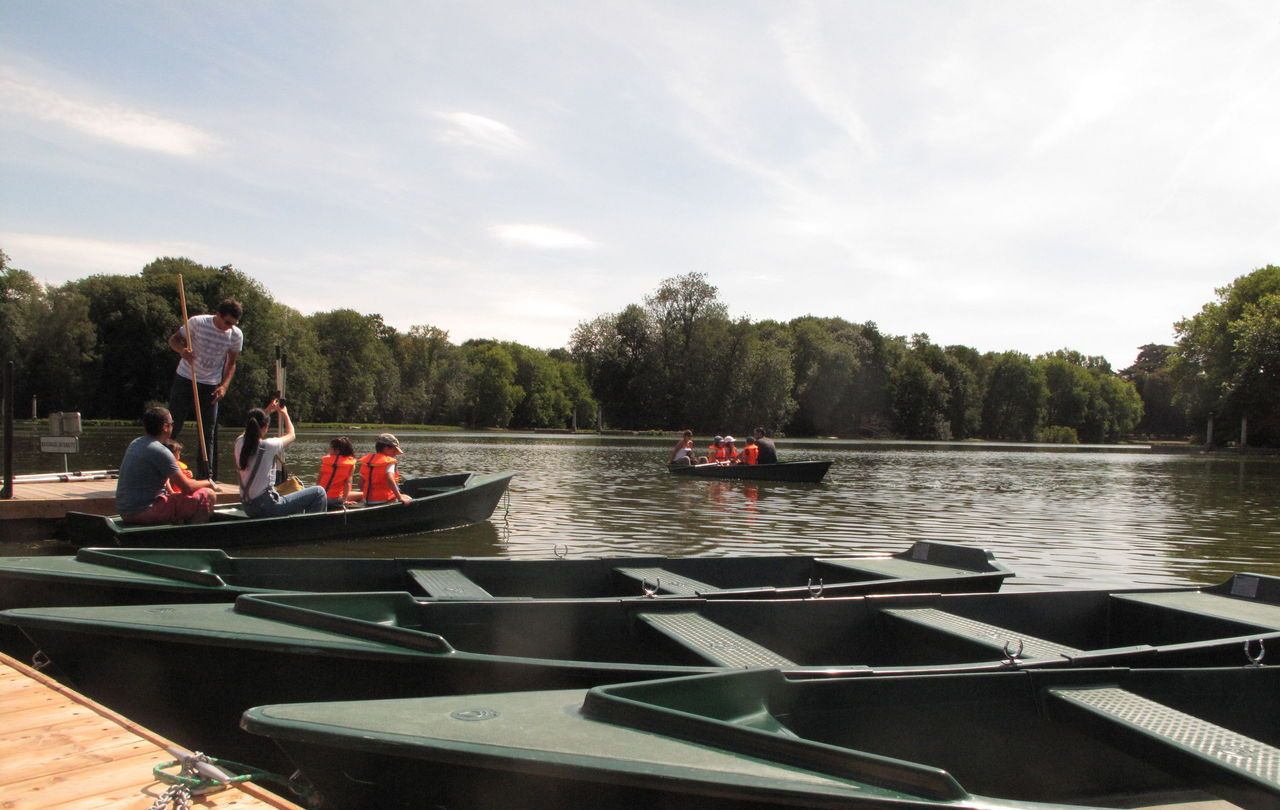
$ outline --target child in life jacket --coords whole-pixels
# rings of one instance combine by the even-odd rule
[[[194,480],[194,476],[188,465],[181,460],[181,456],[183,449],[183,444],[176,441],[172,441],[165,445],[173,454],[184,477]],[[166,482],[165,486],[166,490],[171,493],[175,491],[170,483]]]
[[[745,445],[740,455],[739,463],[749,465],[754,465],[758,463],[759,449],[754,437],[748,436],[745,440]]]
[[[734,464],[738,462],[739,454],[735,445],[735,439],[730,435],[723,436],[723,442],[717,457],[717,461],[722,464]]]
[[[396,460],[402,453],[399,442],[393,434],[383,433],[376,438],[374,452],[364,456],[358,461],[361,479],[361,489],[366,505],[373,505],[396,501],[407,504],[413,500],[411,496],[401,493],[398,486],[399,476],[396,470]]]
[[[329,446],[329,453],[322,457],[317,483],[326,490],[327,503],[329,508],[356,503],[364,497],[361,492],[352,492],[354,474],[357,464],[352,443],[348,437],[342,436],[331,439]]]

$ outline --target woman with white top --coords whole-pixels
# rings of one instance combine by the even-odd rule
[[[281,495],[274,488],[274,460],[297,436],[286,409],[278,400],[273,400],[266,409],[253,408],[247,414],[245,432],[235,440],[234,451],[240,486],[241,506],[249,518],[288,516],[293,514],[325,512],[327,507],[326,493],[323,487],[317,486],[308,487],[287,495]],[[267,437],[271,413],[279,413],[284,431],[283,436]]]

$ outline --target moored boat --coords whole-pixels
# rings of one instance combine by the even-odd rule
[[[1101,666],[1222,666],[1262,657],[1262,644],[1280,647],[1280,579],[1240,573],[1227,582],[1210,588],[1025,592],[985,594],[919,594],[792,600],[555,600],[421,601],[406,593],[246,595],[233,604],[21,609],[0,612],[0,621],[19,628],[80,691],[188,746],[211,753],[234,751],[249,763],[268,764],[275,751],[236,730],[236,718],[249,706],[272,703],[571,688],[747,667],[776,667],[798,677],[944,671]]]
[[[768,464],[724,464],[712,463],[693,465],[669,465],[670,473],[677,476],[706,478],[805,483],[819,483],[825,476],[832,463],[831,461],[793,461]]]
[[[479,474],[469,472],[405,480],[399,487],[414,500],[407,504],[395,503],[330,510],[326,513],[250,519],[236,503],[216,508],[212,520],[203,524],[128,526],[119,517],[68,512],[59,531],[59,537],[78,546],[166,547],[175,548],[227,548],[256,545],[274,545],[332,539],[381,536],[436,530],[487,520],[496,507],[515,473]]]
[[[1229,669],[1094,669],[793,681],[774,670],[757,670],[565,691],[263,706],[250,709],[243,717],[244,729],[276,740],[324,807],[571,807],[758,808],[967,808],[971,810],[1036,806],[1165,807],[1219,797],[1245,809],[1280,806],[1280,667],[1240,667]]]
[[[83,548],[73,556],[0,557],[0,608],[231,601],[241,594],[264,592],[408,591],[431,599],[522,598],[593,598],[693,596],[708,598],[783,598],[913,592],[994,592],[1012,572],[996,561],[990,551],[942,541],[919,541],[896,554],[841,557],[786,555],[707,557],[636,556],[603,558],[541,558],[263,558],[230,556],[220,549]]]

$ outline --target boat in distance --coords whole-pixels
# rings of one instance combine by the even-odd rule
[[[82,548],[73,556],[0,557],[0,608],[232,601],[241,594],[267,592],[407,591],[430,599],[595,598],[696,596],[706,598],[784,598],[912,592],[993,592],[1013,573],[983,549],[940,541],[919,541],[892,555],[821,557],[791,555],[676,557],[657,556],[520,558],[299,558],[235,557],[219,549]]]
[[[489,519],[515,473],[480,474],[465,472],[402,481],[400,491],[413,497],[413,502],[334,509],[321,513],[250,519],[238,504],[216,507],[211,521],[199,524],[128,525],[118,517],[68,512],[58,532],[60,538],[80,547],[93,546],[192,548],[226,548],[406,534],[454,527]]]
[[[908,594],[776,600],[678,599],[425,601],[406,593],[244,595],[234,603],[15,609],[0,612],[0,622],[19,628],[76,690],[193,749],[279,769],[278,754],[266,741],[240,732],[236,722],[245,708],[265,704],[574,688],[742,668],[775,667],[795,677],[1101,666],[1229,666],[1263,658],[1265,645],[1280,649],[1280,578],[1239,573],[1225,583],[1207,588],[1054,591],[977,594]],[[193,684],[216,684],[192,699]]]
[[[880,808],[1151,807],[1169,808],[1216,797],[1250,810],[1280,805],[1280,667],[1034,670],[945,675],[789,680],[776,670],[740,671],[575,690],[276,705],[251,708],[243,715],[242,728],[271,738],[285,751],[319,806],[347,808],[498,807],[827,808]]]
[[[803,483],[817,483],[822,481],[831,465],[832,461],[792,461],[767,464],[726,464],[712,463],[692,465],[668,465],[670,473],[677,476],[708,478]]]

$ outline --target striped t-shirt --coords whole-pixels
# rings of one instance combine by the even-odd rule
[[[243,334],[237,325],[224,332],[214,325],[214,315],[197,315],[189,319],[192,336],[192,343],[198,375],[196,379],[198,383],[217,385],[221,383],[227,352],[240,353],[243,345]],[[181,359],[176,374],[186,379],[192,379],[190,365],[186,360]],[[181,326],[178,333],[185,339],[187,329]]]

